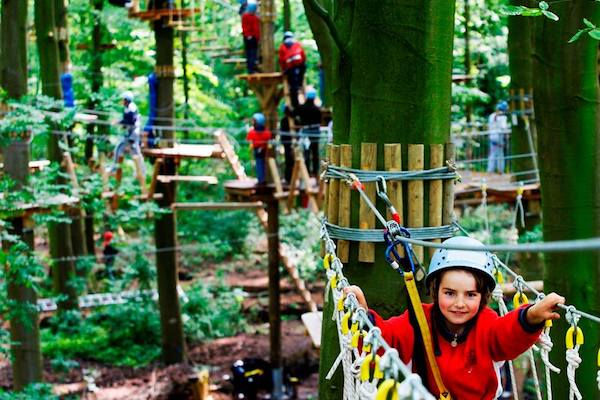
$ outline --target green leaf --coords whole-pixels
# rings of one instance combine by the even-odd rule
[[[544,10],[542,10],[543,15],[547,17],[549,19],[554,21],[558,21],[559,19],[559,17],[555,14],[552,12]]]
[[[574,34],[571,38],[568,42],[568,43],[572,43],[579,39],[581,35],[589,31],[589,29],[581,29],[583,30],[579,30],[575,35]]]
[[[583,18],[583,21],[585,25],[589,28],[593,29],[597,27],[591,22],[588,19],[584,18]],[[600,0],[596,0],[598,1]]]
[[[521,6],[504,5],[500,7],[499,11],[501,14],[509,16],[522,15],[523,11],[524,11],[525,7]]]
[[[544,11],[549,9],[549,6],[547,2],[543,1],[541,1],[538,6],[540,10]]]
[[[535,8],[531,8],[523,7],[524,9],[521,15],[526,16],[536,16],[534,17],[540,16],[542,15],[542,11],[539,9]]]
[[[598,28],[596,28],[588,32],[589,36],[596,40],[600,40],[600,29]]]

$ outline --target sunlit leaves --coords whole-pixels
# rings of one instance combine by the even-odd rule
[[[584,18],[583,21],[586,27],[581,29],[570,38],[569,43],[572,43],[578,40],[582,35],[587,34],[592,38],[600,41],[600,28],[596,27],[592,22]]]
[[[511,16],[515,16],[519,15],[527,17],[536,17],[543,16],[549,19],[554,21],[558,21],[559,17],[555,14],[549,10],[549,5],[546,1],[542,1],[538,3],[538,8],[534,8],[523,6],[504,5],[500,8],[500,12],[505,15]]]

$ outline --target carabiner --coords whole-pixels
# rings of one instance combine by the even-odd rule
[[[376,176],[376,191],[379,198],[383,200],[390,212],[394,221],[400,225],[400,216],[387,195],[387,188],[385,178],[382,176]]]

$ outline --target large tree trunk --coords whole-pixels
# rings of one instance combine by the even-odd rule
[[[40,76],[42,83],[42,94],[57,99],[62,99],[62,92],[59,77],[59,54],[54,13],[55,13],[54,2],[43,0],[35,0],[35,17],[36,39],[40,62]],[[71,224],[53,222],[48,224],[48,228],[50,247],[50,254],[53,259],[60,259],[52,263],[54,288],[57,293],[65,296],[65,300],[59,302],[60,309],[68,309],[77,308],[77,294],[74,286],[69,281],[75,277],[75,266],[73,260],[73,251],[71,239]],[[60,164],[63,158],[59,144],[60,136],[50,133],[48,139],[48,159],[52,162]],[[65,183],[59,178],[56,183]]]
[[[519,95],[520,89],[529,94],[533,87],[532,75],[533,71],[533,30],[535,21],[532,17],[512,16],[508,16],[508,23],[509,32],[508,37],[508,51],[511,80],[511,89],[515,95]],[[517,124],[513,124],[512,129],[510,146],[511,144],[510,154],[514,155],[531,153],[533,149],[530,149],[528,138],[528,131],[523,116],[519,115]],[[511,168],[512,172],[531,171],[535,167],[530,157],[511,159]],[[511,5],[519,5],[530,6],[531,0],[511,0]],[[524,180],[532,177],[532,175],[523,176],[519,175],[517,180]],[[519,105],[519,100],[513,103]],[[537,175],[533,173],[533,178]]]
[[[170,364],[181,362],[186,359],[186,352],[180,306],[177,289],[178,281],[177,239],[176,220],[176,214],[172,212],[167,214],[158,214],[155,223],[155,235],[157,271],[162,340],[163,359],[165,363]],[[173,125],[174,111],[173,103],[174,99],[173,92],[174,75],[173,68],[174,55],[173,46],[173,39],[174,33],[172,28],[165,26],[164,21],[159,20],[154,23],[156,46],[156,66],[158,81],[158,91],[157,124],[169,126]],[[159,183],[156,191],[164,196],[158,202],[161,207],[168,208],[175,201],[176,191],[176,183]],[[166,158],[161,167],[160,175],[176,175],[176,166],[173,158]],[[163,130],[164,139],[174,139],[174,130]],[[166,4],[159,4],[162,8],[166,8]],[[167,3],[163,0],[158,3]],[[162,249],[173,249],[167,251]]]
[[[19,318],[13,318],[10,322],[10,333],[13,379],[14,388],[19,391],[29,384],[42,381],[42,359],[39,335],[38,314],[36,310],[37,295],[34,289],[15,282],[8,282],[8,299],[18,307],[22,307],[28,310]],[[10,98],[17,99],[26,94],[27,90],[27,24],[28,2],[19,0],[3,0],[2,4],[1,27],[1,53],[4,59],[12,60],[3,64],[0,77],[1,85]],[[8,147],[4,157],[5,173],[22,186],[26,183],[29,172],[29,165],[30,154],[28,141],[19,141],[11,143]],[[21,240],[28,245],[30,249],[34,250],[33,229],[29,227],[25,228],[25,218],[17,218],[10,221],[12,228],[12,233],[19,235]]]
[[[600,173],[599,157],[600,151],[599,129],[600,125],[598,71],[598,42],[585,35],[573,44],[566,43],[583,24],[584,17],[596,25],[600,24],[600,8],[594,2],[576,0],[553,4],[552,9],[559,17],[560,21],[540,20],[536,27],[534,88],[537,125],[543,212],[544,219],[543,230],[545,241],[596,237],[600,235],[600,194],[598,184]],[[599,252],[576,252],[572,253],[550,253],[545,256],[546,272],[544,286],[547,292],[556,291],[566,296],[568,302],[580,309],[596,315],[600,314],[600,293],[597,288],[600,282]],[[584,398],[597,398],[596,367],[596,355],[600,334],[597,325],[583,319],[578,323],[586,335],[583,350],[587,355],[577,372],[577,382]],[[568,387],[566,374],[554,375],[553,388],[557,399],[568,398]],[[568,323],[558,323],[552,329],[554,343],[563,343]],[[552,362],[564,365],[565,351],[563,346],[556,346],[551,353]]]
[[[283,31],[290,31],[292,30],[291,17],[292,12],[291,7],[290,0],[283,0]]]
[[[334,143],[351,143],[353,152],[353,168],[360,168],[360,144],[364,142],[378,142],[378,154],[383,154],[383,143],[445,143],[449,140],[450,122],[452,46],[454,22],[454,1],[425,0],[417,5],[412,0],[386,0],[378,2],[354,2],[326,1],[324,9],[331,16],[335,10],[335,33],[326,25],[327,20],[315,0],[304,0],[305,8],[320,51],[333,104]],[[360,264],[357,259],[357,247],[351,246],[349,262],[344,270],[351,283],[358,284],[365,292],[370,305],[387,317],[400,313],[406,304],[406,297],[400,276],[385,262],[383,247],[377,246],[375,264]],[[319,399],[338,399],[342,397],[342,381],[339,369],[332,381],[325,381],[325,376],[339,352],[337,334],[331,318],[323,318]],[[351,226],[358,226],[358,198],[354,192],[352,201]],[[332,309],[331,299],[327,299],[323,315],[331,315]],[[377,168],[383,170],[383,157],[378,157]]]

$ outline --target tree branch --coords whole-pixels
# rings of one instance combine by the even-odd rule
[[[340,36],[336,26],[330,16],[328,12],[315,0],[305,0],[315,14],[318,15],[328,28],[330,33],[333,40],[336,44],[339,50],[345,53],[348,53],[347,45],[343,42]]]

